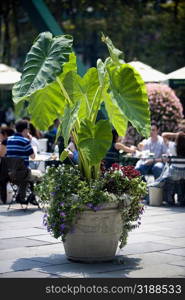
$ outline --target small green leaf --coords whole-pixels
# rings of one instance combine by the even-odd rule
[[[68,156],[68,151],[67,151],[64,149],[60,156],[60,160],[63,162]]]
[[[114,64],[119,65],[121,63],[120,60],[121,58],[122,62],[124,62],[123,59],[124,55],[123,52],[116,48],[115,47],[109,37],[105,37],[102,33],[102,41],[107,45],[110,55],[110,56],[112,59],[113,63],[116,63]]]
[[[67,147],[69,140],[71,132],[75,122],[76,122],[80,105],[80,102],[76,102],[72,107],[67,104],[65,108],[64,113],[62,120],[62,136],[64,137],[64,141],[65,147]]]
[[[111,125],[108,120],[101,120],[94,124],[88,120],[87,119],[83,121],[82,121],[79,133],[78,134],[78,146],[82,152],[89,162],[89,165],[93,166],[94,165],[98,164],[105,156],[107,152],[111,145],[112,140],[112,136]]]

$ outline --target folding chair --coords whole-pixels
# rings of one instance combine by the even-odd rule
[[[31,170],[25,166],[24,161],[22,158],[14,157],[3,157],[2,159],[1,157],[0,168],[0,190],[1,198],[4,203],[6,203],[6,199],[7,195],[6,188],[8,182],[9,182],[13,190],[13,196],[8,208],[9,209],[11,205],[15,202],[21,203],[19,204],[21,205],[26,204],[26,209],[29,203],[36,205],[40,208],[38,203],[35,198],[34,189],[34,183],[30,176]],[[24,199],[20,199],[21,196],[22,195],[17,194],[21,191],[24,191],[24,193],[27,197],[27,201],[24,201]],[[19,202],[18,199],[18,195],[19,195]]]

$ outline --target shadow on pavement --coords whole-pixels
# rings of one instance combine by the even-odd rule
[[[0,215],[3,216],[18,216],[23,215],[23,216],[31,214],[39,210],[41,210],[36,207],[30,207],[29,209],[29,207],[26,209],[19,207],[21,208],[13,208],[13,205],[8,211],[8,204],[7,206],[7,210],[5,211],[0,212]]]
[[[119,272],[119,277],[128,277],[130,271],[142,269],[139,266],[141,258],[132,258],[125,256],[117,256],[114,260],[110,262],[98,263],[86,264],[88,263],[80,263],[74,262],[67,260],[65,254],[59,254],[61,255],[54,254],[56,255],[51,255],[47,257],[38,256],[34,257],[27,258],[22,258],[18,259],[12,264],[11,269],[15,271],[30,270],[35,270],[40,273],[44,273],[44,278],[46,274],[58,277],[77,278],[75,277],[82,278],[105,277],[115,277],[115,272]],[[112,272],[113,276],[110,276]]]

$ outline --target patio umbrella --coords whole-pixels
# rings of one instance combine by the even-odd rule
[[[0,89],[11,90],[13,86],[16,82],[20,80],[21,75],[22,74],[15,69],[15,68],[8,66],[4,64],[0,64]]]
[[[177,70],[172,72],[168,74],[167,75],[166,77],[170,86],[174,88],[177,87],[181,86],[185,86],[185,67],[181,67],[183,68],[177,69]]]
[[[139,61],[130,61],[132,62],[128,62],[128,64],[132,65],[140,74],[145,83],[150,82],[162,82],[166,80],[166,74],[163,73]]]

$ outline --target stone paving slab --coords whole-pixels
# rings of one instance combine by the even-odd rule
[[[183,268],[185,260],[184,259],[182,256],[175,256],[172,254],[168,253],[164,251],[160,251],[162,252],[144,253],[135,255],[129,255],[130,258],[134,257],[135,258],[139,259],[143,268],[147,266],[155,265],[174,264],[172,265],[182,266]]]
[[[99,278],[148,278],[184,278],[185,276],[185,268],[178,267],[174,266],[170,266],[163,264],[159,269],[159,266],[146,267],[145,269],[139,268],[141,269],[135,270],[131,269],[126,271],[124,270],[109,272],[98,274],[100,273],[94,273],[88,275],[90,275],[89,277],[86,273],[84,277],[85,278],[90,278],[88,277]],[[159,283],[160,285],[160,280]]]
[[[46,234],[45,230],[34,228],[31,228],[27,229],[18,229],[20,230],[14,229],[3,231],[1,231],[0,235],[0,239],[11,238],[25,237],[37,235],[41,234],[45,235]]]
[[[165,251],[165,253],[169,253],[177,256],[181,256],[185,257],[185,246],[184,248],[172,249],[171,249],[167,251]],[[185,261],[185,258],[184,259]]]
[[[146,277],[151,278],[155,277],[159,278],[166,277],[185,278],[185,243],[185,208],[147,207],[143,216],[141,226],[129,233],[128,243],[121,251],[118,247],[117,255],[117,259],[112,262],[93,264],[85,264],[72,262],[67,260],[62,242],[53,238],[42,225],[42,220],[43,212],[33,206],[25,212],[21,210],[19,205],[12,206],[7,212],[7,205],[0,205],[0,273],[0,277],[13,278],[19,277],[50,278],[94,278],[107,278]]]
[[[55,275],[45,273],[43,272],[38,272],[34,270],[26,270],[24,271],[9,272],[1,274],[0,273],[0,278],[56,278],[58,277],[54,274]]]
[[[46,242],[32,239],[24,238],[15,238],[11,239],[9,238],[7,239],[1,239],[0,242],[0,250],[14,248],[27,247],[32,246],[43,245],[48,244],[47,240]]]
[[[1,261],[0,270],[0,274],[3,273],[14,271],[25,270],[33,269],[37,267],[42,266],[49,265],[45,262],[32,261],[31,259],[20,258],[22,259],[11,260],[7,260]]]
[[[60,256],[65,257],[65,260],[68,261],[65,256],[63,245],[60,243],[56,243],[58,244],[49,244],[40,246],[30,247],[24,247],[16,249],[11,248],[11,249],[0,250],[0,260],[12,259],[21,258],[28,258],[30,257],[35,258],[40,257],[44,257],[49,260],[51,256],[59,255]]]
[[[59,242],[57,243],[62,243],[60,239],[58,239],[58,240],[53,237],[47,233],[47,234],[40,235],[36,235],[29,237],[26,238],[28,239],[32,239],[34,240],[47,242],[56,244],[57,240]]]
[[[173,248],[178,248],[178,246],[172,245],[156,242],[139,242],[141,243],[137,243],[127,244],[123,249],[119,250],[119,254],[122,255],[134,254],[143,253],[153,252],[165,250],[169,250]]]
[[[127,264],[119,264],[111,262],[105,263],[97,263],[91,264],[75,263],[71,262],[70,264],[59,265],[41,266],[33,269],[35,270],[57,275],[58,276],[70,278],[80,278],[93,277],[92,274],[99,274],[99,277],[103,277],[101,273],[108,273],[112,272],[112,273],[123,270],[122,271],[123,273],[127,273],[130,269],[139,267],[139,259],[132,258],[128,258],[127,260]]]
[[[175,227],[172,231],[172,229],[170,230],[164,229],[166,230],[161,229],[160,231],[154,231],[153,229],[152,234],[154,234],[160,236],[170,237],[175,238],[180,237],[178,238],[185,237],[185,232],[184,228],[176,229]]]
[[[141,239],[144,242],[154,242],[161,243],[161,242],[167,245],[174,245],[174,238],[175,240],[175,245],[179,247],[184,246],[185,244],[185,237],[181,237],[179,238],[177,237],[175,238],[156,235],[154,234],[156,233],[152,233],[152,235],[149,233],[140,233],[135,236],[133,235],[128,237],[128,244],[137,243],[135,242],[140,243]]]

